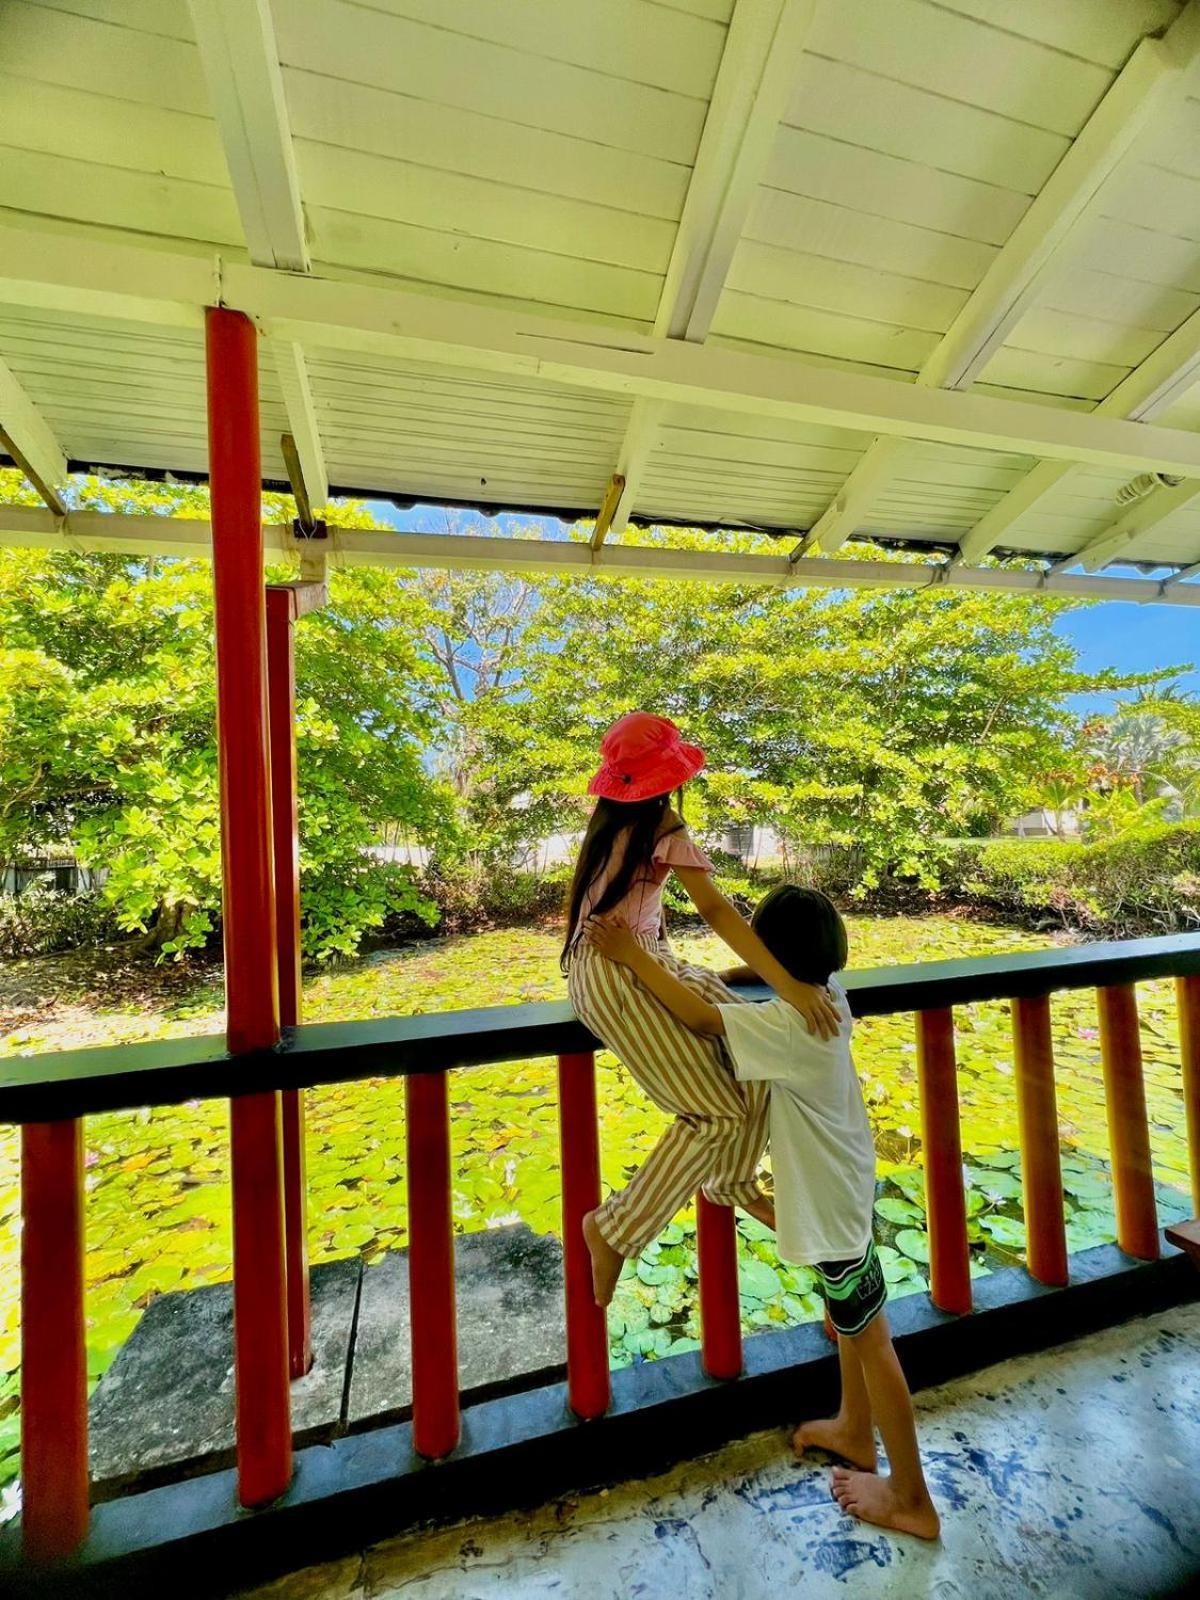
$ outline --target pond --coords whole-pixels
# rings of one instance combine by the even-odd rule
[[[155,1295],[228,1278],[231,1252],[227,1103],[201,1100],[174,1108],[93,1117],[86,1129],[89,1373],[97,1381]],[[466,1071],[451,1078],[455,1220],[463,1231],[523,1220],[537,1232],[559,1233],[559,1177],[554,1062],[539,1060]],[[369,1263],[406,1242],[403,1084],[386,1081],[334,1086],[307,1095],[310,1250],[313,1263],[361,1252]],[[553,931],[505,929],[372,956],[305,985],[305,1018],[320,1022],[563,997]],[[1008,1007],[996,1002],[956,1010],[964,1158],[975,1273],[1024,1259]],[[879,1239],[893,1296],[926,1287],[927,1257],[912,1018],[902,1016],[859,1023],[855,1051],[879,1151]],[[1070,1248],[1080,1249],[1115,1237],[1094,997],[1080,992],[1055,997],[1053,1011]],[[694,1217],[683,1213],[622,1280],[609,1322],[614,1366],[695,1346]],[[0,1055],[220,1030],[219,989],[201,975],[191,987],[176,984],[169,1004],[113,1012],[93,1002],[38,1019],[0,1040]],[[1162,1221],[1190,1213],[1173,985],[1153,982],[1139,989],[1152,1144]],[[1051,944],[1051,937],[962,917],[849,918],[852,967],[1006,952]],[[17,1138],[6,1128],[0,1138],[0,1483],[16,1471],[19,1342]],[[820,1317],[810,1272],[779,1263],[767,1229],[739,1219],[743,1322],[749,1331]],[[665,1120],[610,1058],[601,1055],[599,1077],[603,1178],[618,1185],[654,1142]],[[685,931],[673,941],[682,955],[717,967],[729,959],[713,936]]]

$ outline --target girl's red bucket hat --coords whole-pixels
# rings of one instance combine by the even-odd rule
[[[622,717],[610,727],[601,743],[602,765],[588,786],[588,792],[596,796],[630,803],[645,800],[673,791],[698,773],[705,765],[705,753],[697,746],[684,742],[676,725],[668,718],[637,710]]]

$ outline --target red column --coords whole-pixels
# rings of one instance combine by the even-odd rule
[[[735,1219],[732,1207],[714,1204],[700,1193],[697,1197],[697,1233],[702,1363],[707,1376],[717,1379],[733,1379],[741,1375],[743,1367]]]
[[[1176,979],[1176,991],[1181,1047],[1182,1088],[1187,1135],[1193,1211],[1200,1217],[1200,977],[1189,976]]]
[[[1012,1007],[1019,1134],[1023,1179],[1023,1207],[1026,1221],[1028,1270],[1033,1277],[1046,1285],[1063,1286],[1068,1283],[1068,1256],[1066,1240],[1049,996],[1014,999]]]
[[[941,1008],[917,1013],[918,1073],[921,1105],[922,1135],[931,1258],[931,1298],[940,1309],[962,1315],[972,1309],[953,1022],[951,1009]]]
[[[218,744],[222,825],[223,915],[229,1050],[234,1054],[273,1047],[279,1039],[279,1008],[267,721],[265,622],[256,331],[242,314],[211,307],[206,314],[207,388],[216,642]],[[291,1474],[280,1098],[277,1093],[235,1097],[231,1103],[234,1259],[235,1370],[239,1497],[248,1506],[272,1501],[287,1488]]]
[[[412,1362],[414,1449],[432,1461],[450,1455],[459,1441],[460,1429],[447,1073],[435,1072],[406,1078],[406,1125],[409,1208],[409,1271]]]
[[[1103,1069],[1119,1246],[1126,1254],[1143,1259],[1156,1259],[1160,1252],[1136,998],[1133,984],[1109,986],[1097,991]]]
[[[298,803],[295,727],[294,623],[296,611],[295,590],[279,585],[267,589],[267,637],[269,728],[278,968],[281,1027],[293,1027],[299,1022],[301,992]],[[304,1375],[312,1364],[309,1268],[307,1252],[304,1099],[300,1090],[282,1093],[282,1107],[289,1369],[293,1379]]]
[[[46,1562],[70,1555],[86,1535],[89,1515],[88,1425],[84,1308],[84,1247],[82,1122],[75,1119],[26,1126],[22,1130],[21,1191],[22,1195],[21,1288],[22,1343],[21,1416],[22,1535],[24,1552],[31,1561]]]
[[[590,1257],[582,1232],[583,1218],[600,1204],[600,1167],[594,1053],[559,1056],[558,1069],[564,1263],[564,1277],[569,1405],[574,1414],[585,1421],[604,1415],[611,1401],[611,1390],[606,1311],[595,1304]]]

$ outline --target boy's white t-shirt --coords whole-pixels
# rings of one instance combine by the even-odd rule
[[[804,1018],[783,999],[720,1006],[729,1051],[738,1080],[770,1080],[770,1147],[775,1186],[778,1253],[783,1259],[803,1264],[854,1259],[862,1255],[872,1237],[875,1190],[875,1149],[863,1097],[850,1052],[852,1019],[845,991],[832,980],[828,989],[841,1018],[841,1032],[828,1040],[810,1032]]]

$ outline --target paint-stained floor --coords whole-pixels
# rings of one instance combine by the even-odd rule
[[[534,1512],[401,1537],[344,1560],[254,1590],[253,1600],[671,1600],[772,1600],[800,1585],[807,1600],[899,1596],[906,1600],[1017,1600],[1025,1595],[1075,1600],[1143,1600],[1166,1593],[1191,1593],[1200,1564],[1200,1302],[924,1392],[917,1397],[924,1455],[943,1518],[943,1537],[935,1546],[888,1535],[845,1518],[828,1494],[829,1466],[794,1463],[781,1433],[757,1434],[659,1477],[553,1503]]]

